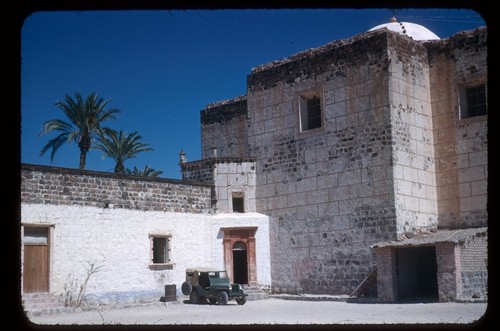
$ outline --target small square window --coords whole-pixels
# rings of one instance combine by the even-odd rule
[[[236,192],[232,194],[232,208],[233,212],[238,213],[244,213],[244,198],[243,193],[239,192]]]
[[[300,128],[300,132],[312,130],[321,127],[322,125],[321,98],[317,95],[303,95],[299,97]]]
[[[166,264],[170,263],[170,242],[171,236],[167,235],[150,235],[151,249],[151,264]]]
[[[461,89],[460,94],[460,119],[468,118],[485,115],[487,114],[487,92],[486,83],[481,85],[472,87],[468,87]]]

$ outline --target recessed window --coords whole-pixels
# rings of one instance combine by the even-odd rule
[[[460,118],[462,119],[485,115],[487,114],[487,89],[486,84],[476,86],[472,87],[465,87],[460,90]]]
[[[151,257],[150,264],[169,264],[171,261],[170,253],[170,249],[171,235],[150,235]]]
[[[309,94],[305,95],[301,95],[299,98],[300,127],[300,132],[316,129],[321,127],[322,125],[321,99],[318,94]]]
[[[233,212],[238,213],[244,213],[244,197],[242,192],[233,192],[232,197],[232,208]]]

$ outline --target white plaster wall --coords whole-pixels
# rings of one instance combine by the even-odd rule
[[[102,270],[92,276],[88,284],[87,293],[108,297],[112,296],[127,300],[135,293],[157,291],[161,294],[166,284],[181,284],[184,279],[184,270],[187,264],[201,263],[209,258],[209,253],[202,245],[208,242],[207,233],[209,226],[208,216],[176,213],[150,212],[116,209],[104,209],[88,207],[41,205],[22,205],[22,223],[35,224],[47,223],[54,224],[53,235],[51,239],[50,292],[55,293],[63,293],[66,286],[74,279],[80,284],[87,274],[88,267],[92,262]],[[171,260],[174,265],[173,270],[150,270],[150,247],[149,234],[172,234],[171,245]],[[123,297],[116,293],[127,292]]]
[[[245,217],[237,217],[228,214],[215,217],[210,215],[117,209],[105,209],[92,207],[21,204],[22,224],[53,224],[50,255],[50,292],[61,296],[72,281],[81,284],[87,275],[91,263],[101,270],[92,276],[88,282],[87,293],[90,299],[103,303],[144,300],[163,296],[166,284],[176,284],[177,294],[180,295],[181,284],[185,280],[185,267],[213,265],[219,266],[223,256],[222,238],[218,238],[220,226],[258,226],[257,239],[258,244],[257,257],[259,265],[259,278],[270,284],[269,251],[269,240],[267,216],[256,214]],[[172,270],[150,270],[150,243],[149,234],[171,234],[171,261],[174,265]]]
[[[227,227],[247,227],[252,226],[258,228],[255,234],[256,246],[256,260],[257,282],[261,286],[271,285],[271,266],[270,259],[269,224],[269,217],[263,214],[257,213],[222,213],[212,216],[211,220],[210,241],[215,243],[212,249],[212,265],[216,267],[224,267],[224,262],[223,241],[224,235],[220,228]]]

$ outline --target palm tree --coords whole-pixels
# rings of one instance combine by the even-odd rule
[[[105,132],[105,134],[101,136],[95,146],[95,148],[100,150],[107,156],[113,159],[116,163],[114,170],[115,173],[125,173],[125,169],[124,162],[129,159],[136,157],[137,153],[154,150],[149,147],[149,144],[139,142],[139,140],[143,138],[135,132],[129,134],[120,130],[119,132],[113,131]]]
[[[127,174],[132,175],[138,176],[153,177],[159,177],[163,172],[163,171],[152,168],[147,165],[146,165],[144,169],[140,170],[135,165],[133,169],[134,170],[126,169]]]
[[[56,137],[50,140],[41,150],[40,155],[42,156],[51,148],[50,160],[52,162],[56,153],[65,142],[71,143],[73,141],[78,145],[80,152],[79,168],[83,170],[86,164],[86,157],[97,137],[109,132],[112,129],[101,126],[104,121],[115,119],[120,110],[112,108],[106,109],[111,100],[104,100],[95,93],[90,93],[85,100],[82,97],[79,93],[75,93],[74,99],[66,93],[64,101],[59,101],[55,105],[64,112],[69,121],[58,119],[52,119],[45,122],[39,135],[39,137],[54,131],[60,132]]]

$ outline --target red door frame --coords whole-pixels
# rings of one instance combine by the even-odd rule
[[[228,227],[226,228],[221,228],[224,234],[223,244],[224,250],[224,259],[227,272],[231,282],[234,282],[233,275],[233,248],[236,242],[242,242],[246,245],[247,249],[248,277],[248,285],[257,285],[256,264],[256,256],[255,233],[258,227]]]

